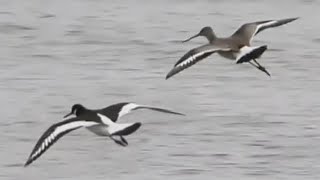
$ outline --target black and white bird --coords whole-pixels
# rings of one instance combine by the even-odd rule
[[[276,20],[271,20],[261,21],[243,24],[238,30],[229,37],[223,38],[217,37],[211,27],[208,26],[201,29],[201,31],[197,34],[182,42],[186,42],[194,38],[201,36],[206,37],[209,43],[193,49],[188,52],[183,56],[178,61],[167,75],[166,78],[167,79],[182,71],[187,68],[209,56],[214,53],[218,53],[220,55],[224,57],[232,60],[236,60],[236,64],[247,62],[256,68],[264,72],[270,77],[270,73],[263,66],[258,63],[256,59],[260,57],[267,49],[267,45],[259,46],[255,47],[250,44],[253,37],[262,31],[266,29],[283,25],[291,22],[299,18],[290,18],[286,19]]]
[[[133,103],[119,103],[107,107],[102,109],[92,110],[86,108],[80,104],[76,104],[71,107],[71,112],[63,117],[66,118],[71,115],[75,115],[77,117],[66,119],[61,122],[54,124],[48,128],[38,140],[29,157],[25,164],[26,167],[38,158],[52,145],[60,138],[66,134],[74,130],[78,129],[82,127],[86,127],[90,131],[100,136],[105,136],[111,138],[115,142],[120,145],[125,146],[129,143],[122,137],[129,135],[133,133],[141,126],[141,122],[129,123],[115,123],[118,119],[134,110],[143,109],[148,109],[166,113],[169,113],[179,115],[185,115],[183,114],[165,109],[150,106],[140,105]],[[121,139],[117,139],[118,136]]]

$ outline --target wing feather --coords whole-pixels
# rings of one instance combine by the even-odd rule
[[[246,45],[249,45],[253,37],[262,31],[269,28],[276,27],[289,23],[299,18],[286,18],[288,19],[274,20],[270,20],[260,21],[249,23],[244,24],[231,36],[236,37],[240,37],[245,38],[246,42]]]
[[[67,119],[67,120],[57,123],[49,127],[43,134],[39,139],[33,149],[29,157],[24,166],[28,166],[30,164],[38,158],[55,143],[55,142],[66,134],[72,131],[82,127],[86,127],[97,124],[96,122],[90,121],[82,120],[76,117],[76,118]]]
[[[124,105],[119,113],[119,117],[117,118],[119,118],[135,110],[143,109],[147,109],[160,112],[173,114],[178,115],[184,115],[184,114],[177,112],[166,109],[155,107],[148,106],[144,105],[140,105],[133,103],[126,103],[128,104]]]
[[[209,44],[196,48],[191,50],[184,55],[179,60],[170,71],[166,76],[166,79],[168,79],[178,73],[190,67],[200,61],[204,59],[214,53],[218,51],[227,51],[231,50],[229,48],[225,48],[217,47],[213,45]]]
[[[136,103],[126,102],[122,102],[120,103],[114,104],[107,107],[103,109],[97,110],[98,113],[103,115],[107,117],[112,121],[115,122],[120,118],[125,115],[135,110],[142,109],[148,109],[165,113],[169,113],[179,115],[183,115],[183,114],[166,109],[155,107],[148,106],[135,104]]]

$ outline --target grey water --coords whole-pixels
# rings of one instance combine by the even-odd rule
[[[132,1],[73,0],[39,1],[1,0],[0,5],[0,114],[0,179],[10,180],[71,179],[163,180],[226,179],[254,179],[271,180],[320,179],[320,98],[320,34],[319,13],[320,1],[314,0],[255,1],[251,0],[231,1],[152,0]],[[25,169],[23,165],[41,134],[52,124],[61,121],[74,103],[81,103],[90,108],[101,108],[115,103],[127,101],[162,107],[188,114],[183,117],[141,110],[123,117],[120,122],[142,122],[143,126],[138,131],[127,138],[129,146],[124,148],[103,137],[98,137],[83,128],[64,136],[35,162]],[[195,34],[204,26],[212,26],[218,36],[227,36],[233,33],[242,23],[280,18],[301,17],[296,21],[277,28],[266,30],[254,38],[253,45],[268,45],[269,49],[259,61],[273,74],[271,78],[247,64],[238,65],[217,55],[213,55],[168,80],[164,77],[179,58],[190,49],[206,43],[203,37],[184,44],[178,42]]]

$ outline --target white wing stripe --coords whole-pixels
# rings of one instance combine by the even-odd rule
[[[72,130],[71,129],[83,126],[91,126],[98,123],[91,121],[86,121],[80,120],[82,121],[76,121],[69,123],[63,125],[56,128],[54,132],[55,132],[55,135],[57,135],[68,130]]]
[[[209,50],[205,51],[201,51],[193,55],[192,55],[184,61],[177,65],[176,67],[180,67],[184,66],[193,61],[197,59],[196,58],[206,53],[211,52],[212,52],[212,50]]]
[[[48,146],[49,140],[47,138],[44,142],[44,145],[47,146]]]
[[[52,133],[48,138],[49,141],[52,141],[54,137],[53,137]]]
[[[108,126],[110,126],[114,124],[115,124],[111,119],[99,113],[96,114],[100,117],[100,118],[103,123]]]
[[[35,157],[45,149],[59,134],[71,129],[84,126],[85,127],[91,126],[97,124],[99,124],[98,123],[90,121],[86,121],[80,120],[82,121],[75,121],[70,123],[64,124],[60,126],[56,127],[56,128],[46,139],[45,138],[41,144],[40,148],[38,148],[36,152],[32,154],[31,158],[32,157],[33,158]]]
[[[270,26],[278,22],[279,21],[272,20],[274,21],[270,21],[262,24],[257,25],[257,26],[254,33],[252,34],[254,35],[260,30],[258,29],[262,29],[261,28]]]
[[[198,54],[195,55],[190,57],[181,63],[176,66],[177,67],[182,67],[186,65],[195,60],[196,60],[196,59],[198,56],[197,57]],[[201,55],[205,53],[199,53],[199,56]]]
[[[174,67],[182,67],[188,64],[193,61],[195,61],[198,57],[203,55],[207,53],[212,53],[216,51],[228,51],[231,49],[218,49],[214,48],[216,49],[210,49],[203,51],[201,51],[193,55],[192,55],[184,61]]]
[[[129,103],[125,105],[121,108],[121,110],[118,115],[118,118],[120,118],[125,115],[129,113],[134,109],[140,106],[138,105],[133,103]]]

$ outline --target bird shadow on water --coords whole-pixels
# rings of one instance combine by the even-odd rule
[[[4,167],[12,168],[15,167],[24,167],[24,164],[22,163],[12,163],[8,164],[5,164]]]
[[[200,174],[206,171],[207,170],[192,168],[184,168],[186,169],[182,169],[174,170],[170,172],[168,172],[172,175],[193,175]]]

